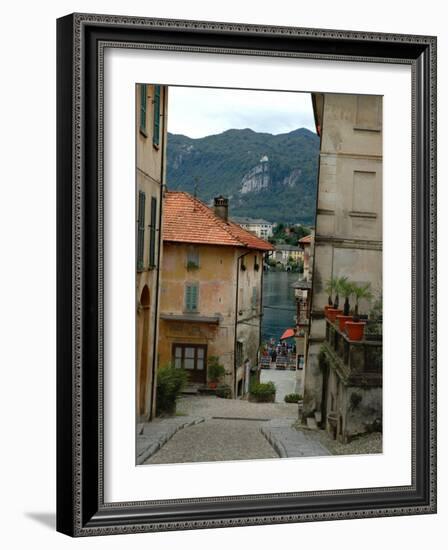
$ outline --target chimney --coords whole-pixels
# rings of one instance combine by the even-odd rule
[[[215,215],[219,217],[223,220],[227,222],[228,220],[228,199],[220,195],[219,197],[215,197],[214,200],[214,211]]]

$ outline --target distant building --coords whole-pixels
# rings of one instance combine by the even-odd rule
[[[312,268],[314,253],[314,228],[310,235],[305,236],[299,240],[299,245],[303,251],[303,279],[311,281],[312,273]]]
[[[324,307],[327,303],[326,281],[334,277],[346,276],[354,283],[370,283],[373,292],[381,292],[382,286],[382,98],[378,96],[334,94],[312,94],[317,133],[321,136],[313,278],[311,325],[308,361],[305,371],[305,384],[303,418],[313,416],[320,424],[341,441],[347,441],[353,436],[380,427],[382,420],[382,339],[350,340],[345,332],[324,317]],[[368,302],[360,303],[361,312],[368,313]]]
[[[232,217],[232,220],[248,231],[263,239],[267,239],[273,235],[273,230],[274,224],[268,221],[261,219],[256,219],[245,217]]]
[[[155,414],[155,360],[157,356],[158,278],[161,251],[160,222],[163,187],[165,180],[165,168],[163,160],[166,156],[167,116],[167,102],[168,88],[164,86],[137,84],[136,102],[137,110],[136,140],[137,146],[136,174],[137,184],[136,209],[137,214],[136,227],[136,293],[137,313],[136,318],[137,416],[140,421],[148,420]]]
[[[304,260],[304,251],[302,247],[285,244],[275,244],[275,251],[273,257],[276,262],[286,266],[291,262],[296,262]]]
[[[166,192],[164,207],[162,283],[161,291],[159,345],[159,369],[171,363],[176,367],[187,370],[190,376],[190,383],[200,387],[207,384],[207,359],[215,355],[226,370],[225,382],[231,387],[234,396],[243,394],[245,385],[244,363],[248,359],[252,365],[256,365],[260,342],[262,306],[263,255],[273,249],[270,243],[259,238],[228,219],[228,200],[223,197],[216,197],[212,209],[186,192]]]

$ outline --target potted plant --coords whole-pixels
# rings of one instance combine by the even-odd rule
[[[219,363],[219,358],[215,356],[211,356],[208,361],[207,376],[208,374],[208,386],[212,389],[216,389],[219,383],[225,374],[225,370],[224,366]]]
[[[325,314],[326,316],[327,311],[329,308],[333,308],[333,300],[332,300],[335,284],[335,278],[331,278],[326,281],[325,287],[325,291],[328,296],[328,300],[327,305],[324,306]]]
[[[339,325],[339,329],[344,332],[346,322],[351,321],[353,317],[350,314],[350,304],[349,300],[354,291],[354,285],[345,277],[341,279],[340,286],[340,292],[344,299],[344,303],[342,315],[337,315],[336,319]]]
[[[340,309],[332,308],[328,308],[327,311],[326,316],[327,314],[327,318],[330,322],[335,323],[336,319],[337,316],[342,314],[342,310]]]
[[[338,309],[339,307],[339,295],[342,294],[343,289],[345,284],[349,281],[347,277],[336,277],[334,280],[334,291],[335,293],[334,308]]]
[[[187,384],[188,380],[188,374],[185,370],[176,368],[171,365],[160,368],[158,371],[157,378],[157,387],[156,412],[157,416],[167,416],[174,415],[176,411],[176,405],[178,397]]]
[[[370,283],[366,283],[362,285],[353,285],[353,293],[355,297],[355,303],[353,319],[351,321],[347,321],[345,325],[346,332],[349,339],[357,341],[362,340],[364,336],[364,330],[366,322],[360,320],[359,313],[359,300],[363,299],[370,301],[372,298],[372,294],[370,290]]]
[[[344,285],[347,280],[347,277],[336,277],[332,279],[333,291],[335,295],[335,298],[333,302],[333,307],[327,308],[326,313],[327,317],[333,324],[336,320],[337,315],[342,314],[342,310],[339,307],[339,295],[342,291]]]
[[[269,382],[263,383],[255,382],[250,386],[249,401],[256,402],[275,402],[276,388],[275,384],[273,382]]]

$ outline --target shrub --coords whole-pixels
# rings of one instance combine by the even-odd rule
[[[274,382],[269,382],[267,383],[255,383],[251,385],[250,392],[250,396],[251,400],[258,402],[271,402],[275,400],[276,388]]]
[[[297,393],[290,393],[292,394],[285,395],[284,400],[287,403],[298,403],[298,401],[302,399],[302,395],[301,395]]]
[[[216,389],[215,392],[216,396],[227,399],[231,397],[232,393],[231,387],[227,384],[219,384]]]
[[[209,381],[214,382],[218,382],[225,374],[225,370],[224,366],[219,363],[219,358],[215,356],[211,356],[208,361],[208,377]]]
[[[176,368],[170,366],[159,369],[157,376],[157,388],[156,415],[167,414],[171,415],[175,413],[176,407],[176,402],[179,395],[182,390],[186,385],[188,381],[188,374],[185,370]]]

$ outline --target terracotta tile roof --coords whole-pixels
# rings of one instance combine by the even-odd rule
[[[266,251],[275,250],[271,244],[247,231],[237,224],[231,221],[226,222],[216,215],[213,210],[197,199],[185,192],[170,191],[165,194],[163,210],[164,214],[163,229],[163,240],[169,242],[181,242],[199,244],[211,244],[242,247]]]
[[[312,235],[308,235],[302,238],[297,242],[299,242],[303,244],[310,244],[312,241]]]

